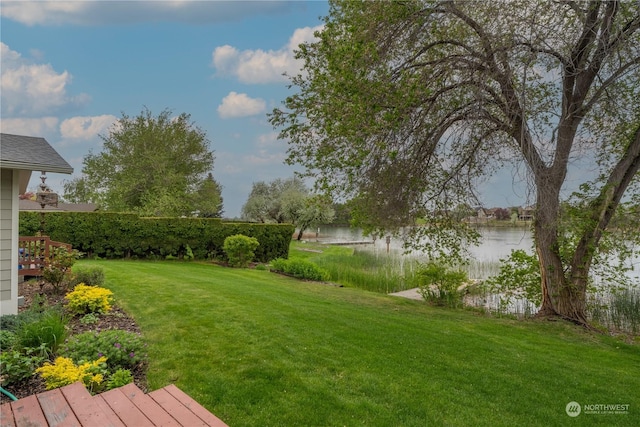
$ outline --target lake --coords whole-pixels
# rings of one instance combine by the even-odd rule
[[[484,264],[498,263],[500,259],[508,257],[512,250],[521,249],[529,253],[533,253],[533,238],[530,229],[518,227],[486,227],[478,229],[482,236],[480,246],[468,248],[476,262]],[[327,243],[366,242],[372,243],[364,245],[357,245],[360,250],[370,250],[385,253],[387,246],[385,239],[378,238],[373,244],[371,236],[364,237],[361,229],[346,227],[323,226],[319,228],[318,240]],[[632,260],[633,270],[628,273],[629,276],[640,283],[640,254],[636,251],[636,257]],[[398,255],[403,253],[403,241],[398,238],[392,238],[389,245],[390,252]],[[420,253],[414,253],[408,256],[420,256]],[[487,277],[473,277],[480,279]],[[307,234],[312,234],[310,229]]]

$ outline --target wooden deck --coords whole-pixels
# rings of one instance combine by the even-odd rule
[[[173,384],[145,395],[136,385],[131,384],[93,396],[79,383],[48,391],[1,405],[0,427],[132,427],[175,426],[194,427],[198,426],[227,427],[227,425],[179,389]]]

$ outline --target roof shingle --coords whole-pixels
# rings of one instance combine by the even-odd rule
[[[0,133],[0,166],[12,169],[44,171],[69,174],[73,173],[73,169],[55,150],[44,138]]]

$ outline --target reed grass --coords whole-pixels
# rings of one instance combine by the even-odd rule
[[[382,293],[390,293],[397,292],[415,287],[415,273],[419,260],[394,253],[379,252],[365,249],[355,249],[346,247],[326,246],[293,243],[290,253],[290,258],[299,258],[307,259],[329,272],[330,280],[346,286]]]
[[[601,293],[592,297],[590,304],[588,304],[588,313],[592,321],[608,329],[612,329],[636,334],[640,333],[640,291],[636,288],[631,288],[613,292]]]

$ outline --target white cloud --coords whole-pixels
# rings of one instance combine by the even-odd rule
[[[266,111],[266,105],[265,101],[259,98],[251,98],[245,94],[239,94],[233,91],[223,98],[222,102],[217,109],[220,117],[224,119],[229,118],[243,117],[261,114]]]
[[[89,140],[94,138],[100,134],[104,133],[119,119],[112,115],[103,115],[99,116],[79,116],[64,120],[60,126],[60,132],[63,139],[74,139]]]
[[[0,10],[3,17],[31,26],[38,25],[88,25],[129,24],[143,22],[177,22],[201,24],[220,22],[237,21],[249,16],[265,14],[282,14],[296,6],[294,2],[282,1],[120,1],[55,1],[4,1]]]
[[[86,103],[89,99],[88,95],[71,96],[67,95],[67,87],[72,81],[72,75],[66,70],[61,73],[56,72],[50,64],[35,64],[26,59],[19,53],[10,49],[8,45],[0,42],[0,61],[2,65],[0,80],[1,95],[1,111],[3,116],[39,116],[45,114],[50,114],[60,108],[71,105],[80,105]]]
[[[234,47],[226,45],[215,48],[212,54],[212,65],[220,76],[229,75],[237,77],[241,83],[257,84],[287,81],[283,74],[295,75],[299,73],[302,67],[302,61],[294,59],[294,52],[301,43],[314,41],[314,32],[321,30],[321,26],[296,29],[286,45],[280,49],[267,51],[259,49],[239,51]]]
[[[0,121],[0,128],[3,133],[22,135],[41,136],[47,135],[57,131],[58,122],[58,118],[54,117],[43,117],[39,118],[2,118]]]

